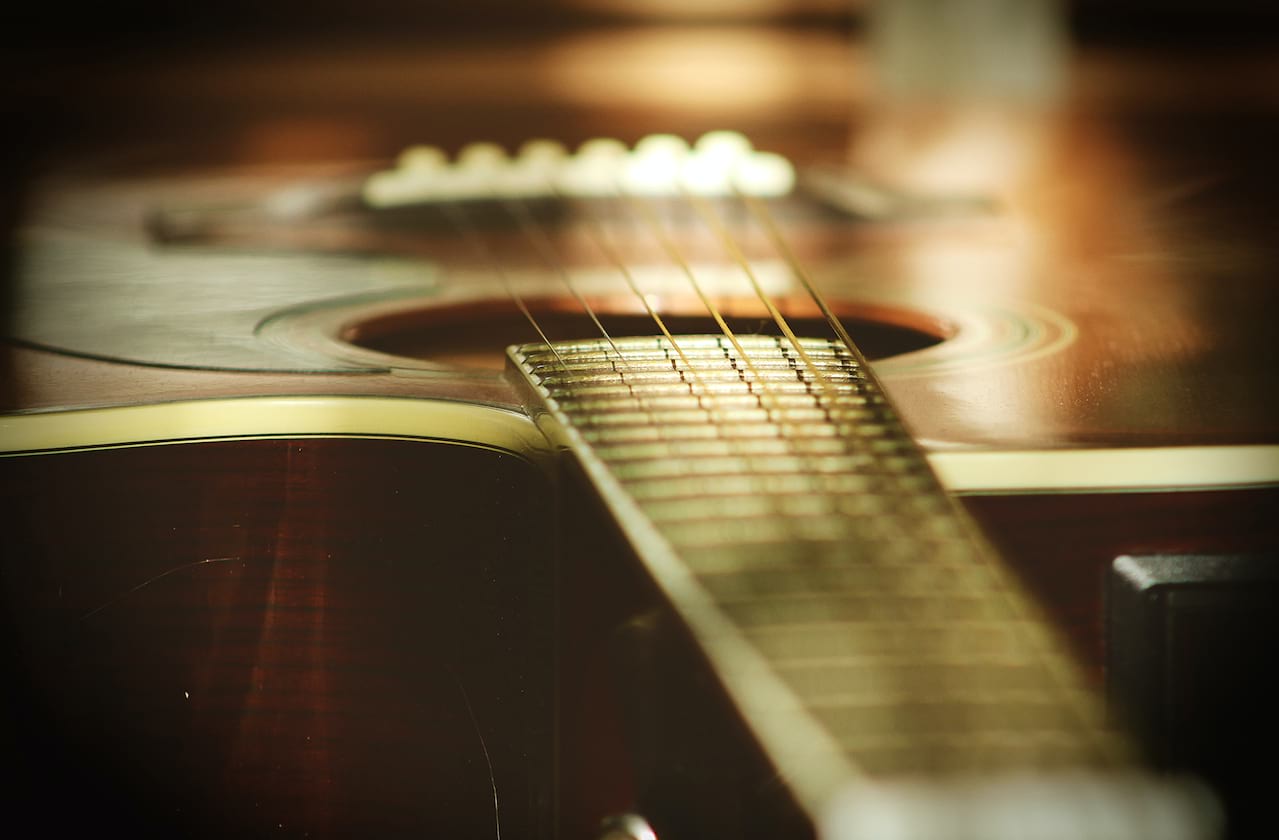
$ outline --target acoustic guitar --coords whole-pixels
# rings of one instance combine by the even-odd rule
[[[1041,224],[1055,209],[1006,207],[979,195],[919,196],[882,189],[847,172],[800,167],[719,132],[690,145],[663,135],[634,144],[407,151],[398,164],[49,185],[25,222],[10,332],[11,395],[1,422],[8,528],[5,571],[15,750],[24,772],[14,807],[35,789],[76,790],[79,806],[41,818],[57,830],[102,825],[210,836],[679,837],[1216,837],[1224,831],[1220,800],[1200,780],[1151,768],[1102,702],[1102,574],[1120,554],[1252,551],[1271,544],[1279,452],[1270,433],[1269,400],[1223,384],[1217,411],[1182,412],[1176,389],[1206,373],[1191,301],[1169,286],[1134,312],[1105,293],[1118,280],[1091,257],[1144,231],[1106,229],[1083,214],[1063,229]],[[1181,344],[1177,376],[1151,374],[1170,335]],[[1157,271],[1136,267],[1124,282],[1159,286]]]

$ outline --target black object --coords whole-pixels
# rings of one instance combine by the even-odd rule
[[[1227,810],[1228,836],[1233,839],[1267,836],[1266,799],[1279,781],[1279,726],[1273,685],[1279,629],[1279,557],[1258,555],[1208,556],[1121,556],[1113,562],[1107,585],[1107,691],[1114,710],[1138,737],[1153,761],[1163,769],[1194,772],[1217,789]]]

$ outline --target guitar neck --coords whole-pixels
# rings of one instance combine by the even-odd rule
[[[650,577],[694,640],[777,772],[813,823],[821,824],[850,790],[897,779],[926,779],[944,786],[1018,774],[1128,774],[1134,759],[1125,741],[1105,726],[1104,714],[1036,609],[941,488],[868,369],[847,348],[833,341],[707,337],[602,340],[511,348],[508,359],[541,426],[578,459]],[[1115,813],[1136,813],[1116,800]]]

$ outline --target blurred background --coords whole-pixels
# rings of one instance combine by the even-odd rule
[[[546,133],[571,141],[599,133],[628,137],[657,129],[691,133],[730,125],[802,156],[835,156],[882,101],[979,94],[1096,109],[1155,110],[1171,106],[1210,111],[1279,100],[1274,47],[1279,43],[1279,7],[1264,0],[750,0],[472,0],[457,3],[399,0],[232,0],[205,5],[130,0],[79,8],[27,2],[8,5],[0,32],[0,91],[12,172],[70,165],[127,168],[385,157],[412,141],[453,145],[482,136],[507,143]]]
[[[694,136],[729,127],[804,164],[836,164],[920,189],[992,192],[1016,209],[1018,239],[993,261],[924,241],[902,245],[904,275],[925,291],[953,284],[1053,301],[1094,330],[1096,355],[1055,370],[1047,398],[1044,417],[1079,417],[1084,430],[1118,416],[1120,429],[1154,429],[1162,442],[1271,442],[1275,440],[1273,323],[1279,310],[1275,149],[1279,149],[1279,5],[1270,0],[459,0],[226,0],[206,4],[134,0],[78,8],[21,0],[0,12],[0,229],[12,230],[40,178],[176,173],[208,167],[303,167],[327,161],[385,163],[410,143],[434,143],[452,151],[479,139],[513,146],[531,137],[553,137],[572,145],[599,134],[631,141],[655,131]],[[1013,379],[1000,399],[975,405],[969,421],[1019,433],[1033,424],[1005,416],[1027,388]],[[1060,546],[1021,551],[1035,561],[1056,556],[1070,569],[1069,535]],[[1086,628],[1090,665],[1100,668],[1098,631]],[[1275,518],[1258,507],[1254,522],[1272,529]],[[1045,575],[1040,590],[1061,590],[1058,579]]]

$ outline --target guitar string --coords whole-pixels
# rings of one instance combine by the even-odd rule
[[[772,389],[772,382],[763,376],[748,353],[698,279],[689,261],[665,229],[651,203],[631,193],[628,199],[673,261],[685,275],[703,305],[738,352],[740,357],[752,372],[761,389],[757,396],[763,408],[763,397],[770,397],[778,416],[780,437],[784,444],[806,468],[809,479],[819,478],[815,485],[827,484],[823,502],[829,513],[839,515],[838,502],[819,466],[820,456],[800,451],[796,436],[787,433],[784,410]],[[798,350],[800,343],[779,313],[764,289],[757,281],[749,264],[729,236],[725,242],[735,254],[742,256],[741,265],[765,305],[778,321],[778,325]],[[787,516],[779,498],[774,502],[784,528],[794,538],[803,540],[798,523]],[[882,521],[891,518],[871,517],[866,524],[882,538],[889,539],[892,535],[883,532]],[[825,378],[808,355],[803,355],[814,379],[824,383]],[[828,384],[828,418],[838,396],[833,384]],[[850,769],[858,767],[854,757],[840,747],[840,751],[851,763]],[[884,688],[892,694],[889,677],[882,673],[878,677],[885,682]],[[913,725],[918,727],[919,715],[907,715],[915,720]],[[821,408],[820,400],[815,398],[816,405]],[[904,687],[899,684],[896,690],[901,691]],[[844,441],[846,452],[848,442]]]
[[[700,374],[693,366],[671,331],[649,299],[640,289],[634,273],[608,238],[598,220],[593,214],[585,214],[588,235],[608,260],[617,268],[628,288],[640,303],[649,317],[678,354],[691,374],[700,380]],[[709,394],[703,386],[704,395]]]
[[[1059,646],[1051,637],[1046,620],[1005,565],[997,562],[985,539],[968,518],[951,503],[969,544],[973,546],[972,560],[997,582],[996,586],[974,586],[978,595],[994,596],[1010,608],[1025,627],[1032,628],[1026,641],[1049,679],[1058,689],[1058,696],[1074,717],[1079,731],[1101,759],[1118,764],[1126,762],[1125,749],[1095,723],[1096,715],[1084,695],[1075,688],[1078,682],[1068,659],[1057,653]],[[733,193],[755,220],[840,340],[863,369],[869,371],[868,363],[790,245],[763,201],[740,190],[734,184]],[[747,271],[757,292],[763,291],[735,244],[729,241],[735,256]],[[701,212],[714,212],[708,206]]]
[[[813,465],[816,455],[801,452],[796,435],[786,433],[783,401],[773,391],[773,384],[759,369],[704,288],[689,260],[666,230],[654,207],[640,197],[626,191],[620,178],[615,178],[613,187],[615,194],[635,210],[672,262],[680,269],[707,311],[737,352],[740,360],[751,372],[758,391],[746,379],[740,368],[736,372],[746,390],[767,413],[766,401],[771,402],[778,426],[780,443],[801,463]],[[820,781],[810,775],[815,765],[811,756],[804,766],[774,763],[774,777],[794,789],[801,799],[817,801],[812,792],[828,787],[837,779],[860,775],[861,770],[848,752],[840,747],[828,728],[814,718],[815,731],[825,733],[820,737],[823,751],[828,750],[838,757],[839,769]],[[608,244],[601,227],[592,218],[587,228],[595,230],[606,254],[615,262],[632,291],[650,313],[655,323],[685,360],[687,369],[696,376],[697,367],[689,364],[679,345],[640,289],[632,271]],[[804,538],[795,517],[787,514],[783,494],[764,492],[754,494],[767,499],[768,506],[775,510],[783,531],[796,541]],[[811,467],[807,472],[810,477],[821,473]],[[828,765],[825,773],[833,772]]]
[[[445,201],[446,213],[500,279],[522,313],[560,364],[566,377],[572,378],[572,370],[552,342],[536,317],[515,289],[504,267],[460,206]],[[513,211],[526,236],[535,242],[540,254],[557,272],[564,284],[614,351],[621,366],[629,371],[630,364],[589,304],[577,289],[548,236],[526,212]],[[674,337],[657,316],[656,312],[649,308],[650,313],[685,363],[685,367],[698,382],[703,393],[711,398],[712,403],[717,399]],[[658,422],[649,402],[637,392],[622,371],[617,371],[620,380],[648,418],[659,437],[669,438],[665,425]],[[723,438],[718,424],[711,423],[716,434]],[[510,213],[515,205],[510,202],[503,202]],[[648,305],[638,287],[634,287],[637,295]],[[619,266],[629,278],[630,273],[620,261]]]
[[[757,400],[766,395],[771,396],[775,412],[784,418],[782,406],[774,395],[768,394],[769,382],[756,368],[752,359],[705,292],[688,262],[662,228],[661,224],[651,209],[637,203],[663,248],[682,270],[705,307],[759,383],[764,394],[756,394]],[[504,199],[495,189],[491,196],[498,199],[516,219],[521,228],[547,263],[555,269],[565,286],[624,364],[626,359],[592,308],[576,288],[544,230],[535,223],[524,204]],[[522,298],[515,289],[506,271],[458,204],[444,201],[445,212],[499,278],[523,315],[569,375],[570,369]],[[629,287],[684,363],[690,374],[700,380],[700,375],[683,349],[639,288],[633,273],[608,245],[602,235],[596,241],[621,271]],[[552,179],[547,178],[547,184],[553,193],[560,195]],[[701,381],[702,393],[713,398],[713,392]],[[626,196],[617,178],[614,187],[618,194]],[[632,202],[637,202],[635,195],[626,195]],[[634,395],[634,388],[628,384],[628,388]]]
[[[630,289],[684,364],[684,369],[694,381],[688,385],[699,406],[705,407],[712,421],[711,427],[716,437],[725,444],[727,449],[743,457],[750,455],[744,441],[726,435],[721,427],[723,418],[730,413],[721,406],[719,394],[704,379],[696,365],[640,289],[633,271],[610,242],[598,220],[593,214],[587,213],[588,233],[608,259],[619,271]],[[506,199],[503,203],[549,266],[554,269],[566,287],[613,349],[624,368],[630,371],[630,364],[583,295],[578,290],[544,227],[538,224],[525,204],[517,199]],[[649,419],[658,436],[665,439],[668,453],[673,449],[665,424],[658,422],[651,405],[626,380],[623,371],[617,371],[620,379]],[[703,292],[703,300],[708,304],[717,321],[730,337],[744,361],[751,366],[761,387],[767,390],[769,383],[754,367],[751,359]],[[675,257],[681,262],[691,282],[701,290],[695,275],[673,244],[668,242]],[[772,506],[776,507],[782,521],[790,525],[780,498],[773,498],[772,494],[764,494]],[[552,178],[546,177],[545,185],[552,195],[562,200],[566,197]],[[521,307],[539,332],[544,335],[531,312]],[[783,437],[784,441],[794,447],[789,438]],[[615,192],[621,192],[614,184]],[[492,196],[499,197],[496,190]]]
[[[860,369],[870,372],[870,364],[820,290],[807,269],[799,259],[783,234],[777,222],[762,200],[741,190],[734,184],[732,190],[734,196],[764,232],[772,247],[781,257],[812,302],[816,305],[826,323],[850,354]],[[729,244],[736,259],[751,278],[756,293],[764,299],[766,293],[746,262],[739,248],[729,240]],[[780,325],[781,313],[765,299],[765,304],[779,321],[779,326],[790,336],[790,331]],[[704,200],[700,212],[708,216],[714,213]],[[717,218],[713,223],[723,231],[722,236],[729,239],[730,235]],[[967,528],[970,538],[977,535],[973,528]],[[979,552],[982,557],[986,552]]]
[[[820,455],[802,450],[794,435],[787,433],[788,424],[785,408],[775,392],[772,381],[763,375],[704,287],[686,256],[664,228],[651,200],[631,192],[624,196],[686,278],[704,307],[736,350],[760,387],[756,397],[767,412],[770,405],[778,420],[780,441],[805,468],[806,475],[815,487],[821,487],[828,514],[840,514],[835,492],[831,489],[836,480],[823,471]],[[806,353],[804,357],[814,380],[826,384],[828,401],[838,400],[838,392]],[[896,535],[883,529],[887,518],[873,517],[866,523],[879,539],[890,540]],[[798,525],[783,514],[784,527],[794,536],[799,537]],[[755,285],[764,303],[775,313],[776,307],[757,281]],[[814,395],[814,404],[830,417],[831,406],[821,406],[821,400]],[[800,344],[787,324],[783,332],[788,332],[793,344]],[[848,441],[837,435],[837,439],[848,453]],[[753,278],[753,272],[747,262],[742,268]]]
[[[619,272],[629,288],[684,364],[684,372],[695,381],[687,385],[698,406],[705,409],[712,421],[711,428],[718,439],[724,443],[727,449],[743,456],[747,455],[744,442],[724,434],[721,424],[728,412],[720,403],[720,397],[705,379],[667,325],[642,291],[632,269],[610,240],[595,214],[585,213],[583,217],[589,237]],[[533,218],[526,205],[521,202],[511,204],[518,209],[517,216],[526,233],[538,243],[540,253],[557,272],[563,282],[613,348],[624,368],[631,370],[630,364],[618,346],[609,335],[583,296],[577,290],[571,276],[546,230]],[[665,440],[668,452],[674,449],[666,425],[658,421],[650,403],[625,381],[625,373],[617,371],[632,397],[643,409],[657,435]],[[545,184],[551,195],[562,201],[567,198],[550,177]]]
[[[668,255],[684,274],[700,300],[759,383],[761,391],[757,396],[763,407],[766,399],[782,415],[780,403],[770,389],[770,381],[761,375],[749,352],[737,338],[699,280],[689,261],[666,231],[651,201],[618,189],[649,228]],[[755,292],[819,385],[828,395],[827,415],[833,420],[837,391],[803,347],[756,274],[736,240],[705,199],[691,195],[680,189],[698,213],[717,234],[725,248],[743,271]],[[782,235],[775,221],[760,200],[744,202],[751,214],[764,229],[770,241],[826,319],[828,324],[863,370],[869,371],[865,359]],[[1082,699],[1075,702],[1066,663],[1054,653],[1052,644],[1033,632],[1028,640],[1051,682],[1056,683],[1079,725],[1077,730],[1104,755],[1112,752],[1107,741],[1088,722],[1089,714]],[[658,315],[636,284],[633,272],[623,270],[628,285],[652,317]],[[1006,586],[1000,586],[1003,601],[1013,603],[1016,615],[1029,617],[1020,599],[1010,596]],[[682,356],[684,352],[658,316],[653,321]],[[988,570],[999,565],[986,562],[985,553],[976,551],[977,562]],[[870,524],[882,525],[893,518],[873,517]],[[893,535],[875,527],[882,537],[891,540]],[[604,246],[611,258],[618,256],[615,250]],[[624,270],[625,260],[614,259]],[[996,579],[1008,580],[1003,574],[995,574]],[[781,517],[788,527],[792,524],[789,518]],[[795,444],[785,435],[792,451]]]
[[[820,396],[813,394],[814,403],[838,432],[843,427],[835,418],[836,408],[839,404],[839,390],[809,355],[765,288],[735,238],[705,198],[692,193],[680,185],[679,194],[696,212],[736,263],[779,329],[795,349],[811,376],[828,400],[824,408]],[[907,535],[894,516],[871,516],[864,519],[861,524],[871,539],[889,545]],[[881,670],[877,677],[884,697],[906,694],[905,676],[894,679],[892,673]],[[903,725],[910,731],[919,731],[927,715],[897,706],[894,714],[898,716],[899,728]],[[827,481],[821,481],[828,486],[822,496],[829,514],[840,516],[838,493],[832,491]],[[809,478],[823,476],[816,456],[810,455],[801,462],[807,462]],[[847,454],[857,454],[853,442],[847,435],[837,433],[835,437]],[[937,749],[914,743],[910,750],[929,753]],[[716,320],[727,330],[727,322],[715,311]],[[864,559],[872,563],[877,552],[869,552]],[[707,306],[713,306],[708,297],[700,295]],[[844,751],[853,764],[858,765],[853,756]],[[736,347],[741,346],[729,332],[729,336]],[[681,265],[688,264],[680,257]]]
[[[822,475],[817,468],[817,456],[802,451],[794,435],[786,433],[787,423],[786,410],[782,400],[774,390],[772,381],[764,375],[728,323],[705,289],[687,257],[668,233],[650,199],[625,190],[619,178],[615,180],[614,188],[619,198],[626,202],[648,229],[668,257],[684,276],[709,315],[732,345],[742,363],[746,365],[758,390],[746,378],[743,371],[738,368],[738,375],[746,389],[771,419],[777,419],[779,433],[777,438],[799,462],[809,466],[808,474],[810,478]],[[776,510],[783,528],[794,538],[802,538],[798,523],[787,513],[782,494],[763,493],[758,494],[769,500],[770,506]],[[638,288],[633,286],[635,293],[643,300],[643,295]]]
[[[761,302],[778,328],[794,348],[827,400],[826,406],[816,394],[813,401],[837,430],[847,429],[848,414],[838,411],[839,395],[831,374],[824,373],[808,352],[765,287],[738,240],[706,197],[681,189],[682,196],[715,234],[730,257],[742,271],[755,295]],[[781,256],[838,339],[848,351],[863,375],[869,375],[870,365],[786,241],[762,200],[746,194],[733,184],[732,195],[744,204],[767,234],[770,242]],[[911,537],[896,517],[872,517],[867,526],[876,538],[887,544]],[[845,452],[854,454],[850,437],[838,433],[835,438],[843,444]]]
[[[811,276],[793,251],[770,212],[762,201],[733,185],[733,194],[758,222],[775,248],[791,270],[792,274],[801,284],[805,291],[818,307],[828,325],[860,365],[867,365],[866,360],[841,321],[813,281]]]
[[[673,261],[679,266],[704,306],[752,372],[761,389],[757,397],[764,408],[763,397],[770,397],[779,416],[779,428],[781,440],[806,469],[810,481],[823,476],[818,464],[819,456],[800,451],[796,437],[786,433],[783,410],[777,397],[772,392],[772,382],[760,373],[749,354],[702,286],[686,257],[665,230],[650,203],[631,194],[630,201]],[[804,539],[797,524],[780,509],[783,526],[795,539]],[[832,493],[825,503],[829,513],[839,513]],[[839,749],[851,763],[850,769],[857,767],[857,762],[844,749]],[[813,376],[820,376],[814,365]],[[779,766],[779,776],[783,772]]]
[[[566,363],[549,341],[545,331],[537,322],[536,318],[519,296],[504,269],[470,222],[465,213],[459,206],[447,213],[476,249],[494,269],[508,291],[520,306],[521,310],[548,347],[556,356],[568,376],[572,374]],[[749,354],[729,328],[722,316],[706,296],[688,262],[662,230],[660,223],[653,219],[657,224],[654,228],[670,254],[683,269],[705,303],[710,304],[709,309],[738,351],[739,356],[753,372],[755,380],[761,388],[761,393],[754,394],[758,401],[769,397],[780,414],[781,405],[771,393],[770,381],[759,372]],[[632,289],[667,337],[671,345],[682,358],[690,375],[697,379],[701,379],[697,366],[693,364],[679,343],[666,327],[640,290],[632,272],[627,267],[624,260],[616,260]],[[718,401],[717,393],[703,383],[701,390],[713,403]],[[605,252],[616,257],[616,250],[605,245]],[[592,318],[603,334],[608,335],[596,318]],[[554,252],[542,248],[543,256],[551,256]],[[574,295],[584,305],[586,301],[579,294]],[[712,428],[720,435],[718,424],[713,423]],[[782,521],[791,526],[790,519],[783,516]],[[788,435],[782,439],[793,446]],[[771,500],[777,505],[781,504],[780,498]],[[747,384],[748,394],[754,390]],[[572,283],[569,279],[568,285],[572,290]],[[608,342],[617,348],[610,338]],[[601,235],[601,241],[608,241]],[[567,280],[567,274],[561,275]],[[732,442],[740,446],[739,441]],[[702,398],[698,397],[699,405]]]
[[[993,561],[986,545],[969,521],[959,514],[960,527],[967,537],[969,561],[992,574],[997,586],[991,587],[974,582],[966,587],[982,598],[992,595],[1012,607],[1014,613],[1030,631],[1024,638],[1027,652],[1039,663],[1040,671],[1057,690],[1052,693],[1075,721],[1074,730],[1093,755],[1105,761],[1122,760],[1123,749],[1094,723],[1095,717],[1086,697],[1072,688],[1079,682],[1046,629],[1042,616],[1034,614],[1033,603],[1021,594],[1009,571]],[[755,293],[828,398],[825,414],[834,423],[847,418],[838,410],[838,389],[810,356],[767,291],[738,242],[707,199],[689,192],[681,182],[678,190],[717,235],[725,249],[742,270]],[[869,364],[792,249],[762,200],[745,194],[733,184],[733,192],[764,231],[768,239],[822,315],[830,328],[864,373],[871,376]],[[628,199],[687,278],[701,301],[764,389],[761,398],[769,394],[769,381],[760,375],[752,359],[701,285],[689,261],[665,231],[651,204],[633,195]],[[896,536],[912,537],[894,517],[871,517],[869,523],[885,545],[892,544]],[[850,442],[843,436],[837,436],[847,447]]]
[[[835,402],[838,392],[808,354],[804,353],[799,341],[764,288],[730,232],[719,222],[717,216],[699,213],[720,235],[722,242],[750,280],[752,286],[782,331],[798,352],[813,376],[827,392],[831,403]],[[709,312],[742,356],[745,363],[754,370],[750,355],[736,338],[709,296],[705,293],[688,260],[665,231],[658,216],[649,203],[633,195],[629,199],[673,260],[685,274]],[[896,714],[904,716],[903,725],[908,719],[914,722],[906,726],[913,731],[927,722],[927,712],[921,709],[916,713],[898,708]],[[867,523],[887,544],[896,536],[879,526],[893,517],[872,517]],[[1066,682],[1054,679],[1054,666],[1058,659],[1050,654],[1035,657],[1045,668],[1050,680],[1064,687]],[[1099,739],[1092,736],[1094,731],[1088,727],[1082,714],[1077,716],[1085,740],[1097,744]],[[947,748],[943,745],[929,746],[922,742],[914,742],[910,749],[930,753]],[[864,358],[852,344],[848,342],[849,351],[865,366]],[[756,372],[756,377],[766,391],[770,383]],[[816,301],[820,309],[831,310],[824,300]],[[1077,705],[1070,702],[1071,696],[1064,691],[1059,693],[1066,696],[1068,708]],[[880,679],[889,681],[889,675],[880,673]],[[898,693],[905,694],[904,686],[899,686]],[[816,287],[810,283],[811,290],[816,294]],[[892,690],[885,686],[888,695],[892,695]],[[839,332],[847,334],[840,325]],[[898,528],[902,536],[909,536]],[[827,415],[832,416],[828,406]]]
[[[689,389],[689,393],[697,399],[698,408],[702,406],[702,399],[710,399],[713,404],[716,398],[696,367],[656,309],[641,290],[632,269],[610,241],[598,219],[591,214],[585,214],[588,236],[609,262],[614,266],[657,328],[679,356],[689,376],[692,376],[701,390],[701,394],[697,394],[695,389]],[[563,198],[553,183],[550,191]]]
[[[544,228],[536,222],[525,203],[517,198],[506,198],[495,196],[506,210],[516,221],[521,231],[532,244],[539,256],[556,274],[569,293],[583,310],[594,326],[624,364],[626,363],[618,346],[601,321],[594,309],[580,292],[571,278],[570,273]]]
[[[702,377],[700,371],[642,292],[632,270],[610,241],[595,215],[587,212],[587,230],[608,259],[613,262],[631,289],[684,364],[684,369],[694,382],[689,384],[691,394],[701,390],[695,397],[697,405],[706,409],[709,400],[710,426],[715,436],[725,444],[728,451],[741,453],[747,444],[742,440],[726,435],[721,427],[723,413],[718,411],[719,395]],[[513,212],[525,233],[534,243],[541,256],[552,266],[572,295],[587,312],[591,320],[612,347],[624,369],[615,371],[625,381],[625,371],[630,369],[629,363],[582,295],[578,292],[570,274],[544,227],[539,225],[523,203],[510,202],[506,205]],[[628,386],[633,399],[643,408],[659,438],[669,438],[666,424],[658,422],[645,398]],[[768,504],[777,508],[780,520],[791,526],[789,518],[785,517],[781,499],[767,493]],[[554,196],[558,193],[553,181],[547,180]],[[767,388],[767,380],[757,375],[757,381]],[[665,449],[669,454],[674,449],[667,439]]]
[[[763,407],[765,396],[783,418],[780,403],[770,389],[770,382],[761,375],[750,354],[737,338],[699,281],[687,258],[666,232],[655,210],[640,197],[618,190],[645,222],[668,255],[685,275],[700,300],[761,386],[761,392],[754,394]],[[732,234],[704,198],[685,193],[685,197],[720,239],[725,248],[742,269],[756,294],[830,400],[825,412],[830,418],[837,391],[804,348],[764,288]],[[864,358],[784,239],[771,216],[758,200],[738,193],[738,197],[765,231],[769,239],[837,335],[855,359],[864,364]],[[697,372],[680,345],[641,290],[633,272],[610,244],[597,220],[588,213],[588,228],[606,256],[618,267],[632,292],[695,377]],[[625,365],[625,358],[594,312],[573,285],[558,255],[548,250],[549,238],[540,227],[534,229],[525,209],[516,214],[526,234],[533,240],[544,257],[550,257],[569,290]],[[567,366],[499,266],[495,266],[526,317],[567,371]],[[1046,658],[1050,672],[1055,656]],[[711,396],[711,391],[703,386],[703,392]]]
[[[839,418],[835,411],[839,395],[830,376],[824,373],[810,355],[760,280],[757,272],[734,235],[706,197],[691,192],[681,184],[679,193],[716,235],[723,247],[738,266],[777,327],[791,344],[814,379],[825,392],[829,404],[823,407],[820,400],[815,400],[817,407],[823,409],[828,419],[840,429]],[[812,302],[817,306],[827,324],[848,351],[861,370],[869,373],[869,364],[832,308],[796,255],[762,200],[743,191],[735,184],[731,184],[732,196],[741,203],[764,231],[773,247],[781,256]],[[703,303],[710,309],[714,305],[702,294]],[[723,319],[717,315],[716,320],[726,329]],[[848,442],[845,437],[839,435],[838,440]],[[893,534],[881,534],[886,538],[893,538]]]
[[[586,230],[599,249],[615,267],[656,326],[682,361],[687,375],[695,380],[701,391],[699,396],[693,383],[687,383],[699,406],[707,399],[714,407],[720,400],[719,390],[711,388],[643,291],[632,267],[620,253],[595,214],[585,213]],[[655,229],[675,262],[681,267],[712,315],[738,350],[739,356],[754,372],[754,380],[763,392],[758,394],[744,378],[742,383],[757,401],[770,395],[770,382],[755,367],[750,355],[740,343],[719,311],[705,294],[689,262],[665,235],[659,222],[654,215]],[[774,777],[791,785],[800,784],[795,790],[810,798],[811,790],[829,787],[833,780],[857,775],[859,771],[854,764],[848,764],[848,753],[828,740],[829,732],[821,738],[822,748],[838,756],[839,769],[833,772],[826,766],[826,778],[820,783],[809,777],[807,785],[801,783],[800,776],[810,776],[815,759],[810,755],[803,768],[797,766],[774,764]],[[770,506],[775,508],[787,531],[795,532],[795,523],[786,513],[781,494],[763,492],[757,494],[767,499]],[[731,449],[741,451],[749,445],[744,439],[724,434],[719,422],[711,422],[713,433]],[[781,435],[783,444],[794,451],[795,445],[789,435]],[[623,191],[615,185],[615,197],[623,198]],[[825,731],[825,727],[814,721],[818,731]],[[819,765],[827,766],[827,762],[818,760]],[[710,411],[713,421],[716,412]],[[557,194],[553,184],[552,193]]]
[[[832,411],[838,395],[833,385],[812,359],[760,282],[752,266],[705,198],[690,192],[681,184],[678,192],[695,210],[712,231],[718,235],[722,244],[742,270],[774,322],[790,342],[813,377],[827,391],[828,405],[823,407],[820,400],[815,400],[816,405],[833,421]],[[754,373],[758,375],[749,356],[719,311],[697,280],[687,260],[679,253],[676,245],[662,230],[657,215],[634,194],[630,197],[673,259],[688,278],[702,304]],[[836,319],[836,334],[848,347],[852,347],[851,339]],[[824,312],[829,310],[823,301],[817,304]],[[811,295],[816,293],[816,288],[807,283]],[[860,359],[859,353],[854,357]]]
[[[488,264],[489,268],[499,280],[519,310],[566,373],[569,374],[569,367],[529,308],[525,300],[516,290],[500,260],[494,254],[458,202],[444,201],[438,204],[450,222],[461,234],[482,261]]]
[[[630,363],[603,325],[591,306],[577,288],[568,270],[545,229],[537,223],[525,204],[517,200],[502,200],[503,205],[513,214],[525,235],[533,242],[540,255],[557,274],[572,296],[584,310],[596,328],[613,349],[624,371],[614,368],[623,384],[649,420],[650,425],[666,444],[668,452],[673,449],[666,425],[659,422],[650,402],[626,381],[625,371],[632,370]],[[701,395],[695,397],[700,407],[704,398],[712,404],[707,410],[712,420],[711,427],[715,434],[728,448],[742,454],[743,443],[723,434],[720,423],[725,412],[716,406],[720,398],[704,379],[685,351],[639,289],[632,272],[623,259],[615,259],[616,266],[684,363],[685,369],[694,380],[696,387],[690,384],[690,394],[700,387]],[[522,310],[541,335],[545,335],[532,312],[522,305]],[[610,247],[601,234],[600,241],[607,255],[616,256],[616,250]],[[563,199],[553,180],[547,178],[547,186],[553,194]],[[572,371],[563,363],[566,376],[572,377]],[[585,215],[597,224],[593,215]],[[471,231],[478,238],[479,232]]]
[[[1051,684],[1058,688],[1058,696],[1075,719],[1077,730],[1094,749],[1095,754],[1105,759],[1120,758],[1121,750],[1095,725],[1086,700],[1070,688],[1074,682],[1068,662],[1055,653],[1056,647],[1046,632],[1032,630],[1026,640]],[[837,394],[836,389],[805,351],[764,287],[733,235],[704,197],[691,193],[681,185],[680,192],[709,226],[715,231],[726,249],[745,274],[756,294],[773,317],[775,322],[798,352],[813,376],[824,387],[833,404]],[[760,201],[748,208],[764,227],[774,245],[795,273],[801,284],[856,360],[868,371],[864,357],[852,342],[847,332],[781,235],[776,223]],[[1044,628],[1042,617],[1034,614],[1031,602],[1012,593],[1020,592],[1005,569],[990,560],[983,543],[969,527],[963,527],[973,549],[970,555],[977,565],[993,575],[1000,585],[983,591],[978,586],[978,595],[993,595],[1010,606],[1026,628]],[[870,524],[885,524],[878,520],[892,521],[894,517],[873,517]],[[875,527],[885,539],[892,539],[893,535]]]
[[[626,372],[633,372],[630,362],[604,326],[594,309],[580,292],[573,280],[569,270],[544,227],[538,223],[525,203],[517,198],[504,198],[495,191],[493,195],[515,219],[523,234],[528,238],[543,261],[554,271],[570,294],[583,310],[594,326],[613,350],[617,360],[613,364],[613,370],[634,401],[648,418],[650,424],[663,439],[667,433],[663,425],[659,423],[650,403],[636,391],[635,385],[627,380]],[[572,378],[572,371],[565,367],[566,378]],[[548,180],[548,185],[554,192],[554,183]],[[535,321],[530,311],[527,316]]]
[[[817,365],[760,281],[756,271],[731,232],[706,198],[681,187],[680,194],[715,235],[724,249],[746,278],[753,292],[763,305],[775,324],[794,349],[815,382],[826,398],[825,406],[818,395],[813,395],[815,405],[838,431],[844,428],[836,414],[840,396],[832,378]],[[899,536],[885,529],[886,525],[893,522],[893,518],[874,518],[869,524],[881,539],[889,540]],[[846,436],[837,434],[835,439],[842,442],[846,453],[854,454],[850,446],[851,442]],[[831,513],[838,513],[833,496],[830,501]],[[846,344],[852,347],[850,338]]]
[[[827,417],[833,421],[832,411],[837,397],[833,384],[821,371],[803,346],[787,321],[761,283],[754,268],[731,233],[705,197],[691,192],[682,186],[679,193],[717,236],[725,249],[741,269],[755,294],[765,307],[774,322],[791,344],[811,373],[815,381],[826,390],[830,403],[826,409]]]
[[[768,392],[768,382],[762,375],[718,308],[709,297],[691,264],[665,229],[658,214],[651,205],[651,200],[625,190],[620,181],[616,186],[619,196],[623,198],[645,224],[670,259],[685,277],[703,306],[722,332],[726,336],[761,387],[761,391]],[[780,408],[780,404],[775,395],[770,395],[774,409]],[[756,394],[756,399],[761,399],[764,394]]]

